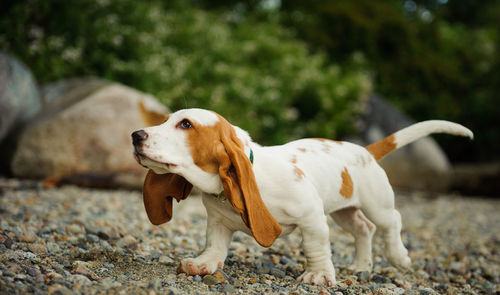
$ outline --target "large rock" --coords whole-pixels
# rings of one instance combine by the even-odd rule
[[[58,182],[65,182],[91,186],[112,187],[119,186],[140,187],[144,178],[145,169],[136,163],[133,156],[130,136],[133,131],[145,126],[160,124],[168,110],[151,96],[122,85],[108,83],[98,80],[71,80],[44,88],[48,102],[47,107],[36,119],[33,124],[24,130],[19,136],[18,145],[13,157],[11,166],[13,174],[18,177],[52,179]]]
[[[0,51],[0,143],[5,138],[12,129],[23,124],[39,111],[41,107],[41,101],[38,88],[35,79],[27,67],[11,56]]]
[[[447,190],[450,184],[451,166],[448,159],[443,151],[432,137],[425,137],[415,142],[392,153],[381,161],[381,165],[386,172],[392,185],[395,187],[405,189],[427,189],[437,191]],[[361,122],[361,130],[363,130],[360,143],[365,145],[380,140],[396,131],[408,126],[415,122],[394,108],[378,96],[372,95],[367,102],[365,114]]]

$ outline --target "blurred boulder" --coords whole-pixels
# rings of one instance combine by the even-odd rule
[[[479,196],[500,197],[500,162],[491,162],[489,163],[473,163],[461,164],[453,167],[453,177],[451,183],[451,189],[458,191],[464,194]]]
[[[140,128],[161,123],[168,110],[151,96],[122,85],[94,79],[73,79],[52,84],[43,88],[47,103],[46,107],[18,137],[17,146],[12,158],[11,167],[13,174],[18,177],[49,179],[48,184],[70,183],[96,187],[141,187],[146,170],[136,163],[132,154],[131,133]]]
[[[391,183],[394,187],[402,189],[423,189],[437,191],[443,191],[448,189],[450,184],[451,166],[447,157],[436,141],[429,137],[425,137],[415,142],[392,153],[381,161],[380,163],[386,172]],[[391,134],[416,122],[414,122],[377,95],[371,95],[367,101],[364,115],[360,122],[360,130],[364,130],[357,141],[361,144],[366,145],[378,141]]]
[[[12,129],[22,125],[39,111],[42,105],[41,100],[36,82],[29,69],[15,58],[0,51],[0,143],[5,138]]]

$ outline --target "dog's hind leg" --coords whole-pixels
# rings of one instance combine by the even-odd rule
[[[330,213],[335,222],[345,230],[353,235],[355,239],[355,247],[356,251],[353,263],[349,268],[356,272],[365,271],[371,271],[373,265],[372,258],[372,238],[376,230],[375,226],[371,221],[366,218],[360,209],[352,207]]]
[[[387,207],[381,206],[367,206],[362,210],[370,220],[379,228],[383,235],[384,245],[384,253],[386,257],[392,265],[402,270],[407,270],[411,264],[411,260],[408,255],[408,251],[403,244],[401,237],[402,222],[400,213],[392,206]]]

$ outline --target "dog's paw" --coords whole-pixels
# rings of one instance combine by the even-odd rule
[[[372,270],[372,262],[370,261],[362,261],[364,262],[355,261],[352,265],[348,266],[348,269],[352,271],[354,273],[363,272],[368,271],[366,272],[371,272]]]
[[[397,257],[397,259],[393,258],[388,260],[391,262],[390,263],[401,271],[407,271],[411,266],[411,259],[407,255],[405,256]]]
[[[213,273],[219,268],[222,269],[224,263],[221,261],[205,259],[201,256],[197,258],[188,258],[181,260],[181,261],[177,269],[177,273],[186,273],[190,275],[205,275]]]
[[[321,285],[325,284],[328,286],[333,286],[336,282],[335,276],[335,272],[333,271],[308,271],[306,270],[302,275],[301,274],[297,280],[297,281],[309,284],[317,285]]]

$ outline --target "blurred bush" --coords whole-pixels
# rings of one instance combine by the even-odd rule
[[[62,0],[32,1],[25,0],[6,3],[0,15],[0,48],[15,55],[30,66],[39,82],[43,83],[74,76],[97,76],[123,83],[154,95],[172,109],[195,107],[212,109],[222,114],[235,124],[247,129],[254,138],[266,144],[283,142],[295,138],[308,136],[333,138],[352,129],[354,116],[359,112],[360,102],[371,90],[371,78],[362,55],[354,52],[346,57],[341,66],[329,62],[323,53],[310,53],[305,43],[296,39],[293,34],[275,21],[258,22],[233,12],[208,12],[181,4],[167,5],[161,1],[91,0],[68,1]]]
[[[355,0],[283,0],[190,0],[209,9],[234,10],[247,17],[256,17],[264,20],[278,18],[287,28],[295,30],[300,38],[306,41],[311,48],[328,53],[330,60],[341,63],[355,52],[361,52],[366,58],[367,64],[374,74],[374,92],[382,95],[417,120],[436,118],[460,122],[473,130],[476,136],[474,142],[467,144],[460,138],[448,136],[436,137],[454,161],[500,160],[500,131],[500,109],[498,105],[500,92],[500,0],[462,0],[458,1],[438,0],[393,0],[377,1]]]
[[[332,0],[303,2],[297,0],[283,1],[283,22],[296,29],[301,37],[314,46],[329,53],[333,59],[342,59],[357,51],[362,51],[374,73],[374,90],[383,95],[417,120],[436,118],[459,122],[471,128],[476,134],[474,142],[466,145],[460,138],[445,136],[437,138],[454,161],[466,161],[500,159],[500,133],[497,129],[500,124],[500,109],[498,105],[500,88],[500,2],[489,0],[482,1],[468,0],[455,1],[437,0],[404,0],[370,1],[358,0],[340,1]]]

